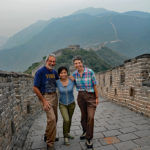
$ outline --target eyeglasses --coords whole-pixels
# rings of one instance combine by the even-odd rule
[[[57,61],[49,61],[47,62],[55,63]]]

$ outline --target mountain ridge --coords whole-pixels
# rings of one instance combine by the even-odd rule
[[[105,9],[106,13],[98,13],[95,15],[91,15],[83,12],[83,9],[81,14],[74,14],[67,16],[59,18],[55,18],[52,22],[47,22],[46,26],[39,32],[32,37],[30,37],[30,40],[22,44],[12,48],[6,49],[0,51],[0,68],[4,70],[11,70],[23,71],[32,63],[40,60],[42,56],[46,55],[46,54],[61,48],[66,47],[66,45],[77,44],[81,45],[81,47],[85,48],[92,47],[99,44],[109,47],[115,51],[128,56],[131,58],[141,54],[150,52],[150,31],[149,27],[150,25],[150,21],[148,17],[142,17],[137,13],[135,14],[140,16],[130,15],[136,13],[130,12],[129,14],[113,12],[106,10]],[[149,12],[145,15],[149,16]]]

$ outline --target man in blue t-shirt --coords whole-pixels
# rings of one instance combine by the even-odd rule
[[[56,59],[55,55],[51,54],[46,59],[45,66],[42,67],[36,72],[34,80],[34,84],[33,89],[36,94],[42,103],[43,105],[43,109],[45,110],[47,117],[47,124],[45,132],[45,140],[47,143],[47,149],[49,150],[53,150],[53,148],[56,136],[56,132],[57,114],[57,110],[58,100],[56,92],[56,80],[59,78],[57,72],[53,69],[56,63]]]

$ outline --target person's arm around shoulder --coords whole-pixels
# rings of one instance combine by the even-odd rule
[[[36,94],[42,103],[43,105],[43,109],[46,111],[50,109],[51,108],[50,104],[43,96],[38,88],[39,87],[33,86],[33,90]]]
[[[74,75],[70,75],[69,78],[73,83],[75,80],[76,79],[72,76]]]
[[[73,74],[69,76],[69,78],[73,83],[75,87],[76,85],[75,74],[73,72]]]

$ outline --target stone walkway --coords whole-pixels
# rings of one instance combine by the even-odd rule
[[[150,150],[150,118],[145,117],[130,110],[124,107],[122,107],[114,103],[101,99],[101,101],[97,108],[95,116],[95,123],[93,143],[94,143],[94,150]],[[71,145],[66,147],[63,143],[62,124],[62,118],[60,113],[58,109],[59,115],[59,120],[57,124],[57,136],[59,137],[59,141],[55,143],[55,149],[58,150],[86,150],[85,141],[81,141],[79,138],[80,134],[81,136],[82,131],[80,123],[80,111],[78,106],[76,102],[76,108],[73,117],[72,121],[71,134],[75,136],[75,139],[70,141]],[[46,144],[43,140],[43,136],[46,124],[46,116],[44,112],[43,111],[35,120],[29,132],[25,145],[24,150],[30,149],[31,150],[46,150]]]

